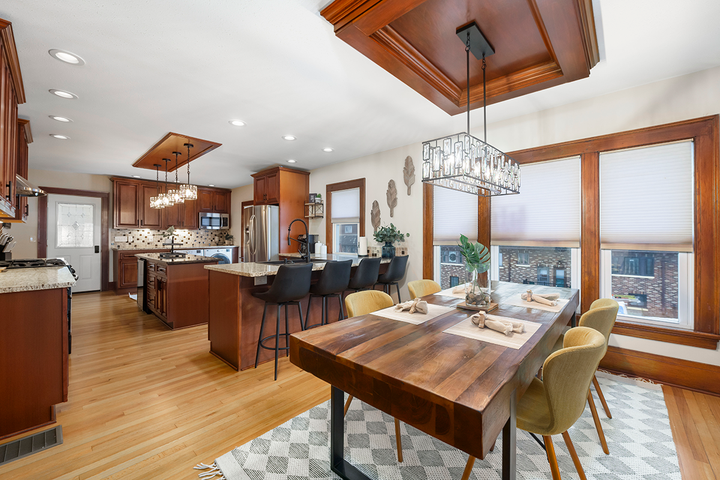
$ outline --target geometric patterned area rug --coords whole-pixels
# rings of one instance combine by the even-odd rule
[[[569,431],[588,480],[681,480],[677,456],[662,391],[659,386],[599,373],[598,378],[613,415],[613,419],[607,419],[595,393],[597,406],[611,455],[605,455],[602,451],[589,408]],[[197,465],[200,478],[206,480],[270,480],[339,479],[329,468],[329,455],[330,401],[328,401],[294,418],[280,426],[216,459],[213,465]],[[466,454],[416,429],[401,422],[401,434],[404,462],[398,463],[396,455],[394,421],[392,417],[356,399],[347,414],[345,458],[374,480],[459,480],[467,460]],[[517,430],[517,478],[525,480],[552,479],[545,451],[525,431]],[[502,442],[499,436],[494,452],[489,453],[484,460],[477,460],[470,478],[476,480],[500,479]],[[562,437],[558,435],[553,438],[562,479],[579,479]]]

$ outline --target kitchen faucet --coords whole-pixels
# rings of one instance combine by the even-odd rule
[[[306,263],[310,263],[309,244],[309,232],[307,224],[303,219],[297,218],[290,223],[288,227],[288,245],[291,245],[291,240],[298,242],[301,246],[301,258],[304,258]],[[291,232],[291,228],[293,224],[298,221],[302,222],[305,228],[305,241],[299,240],[290,236]],[[303,244],[305,246],[304,253],[302,248]]]

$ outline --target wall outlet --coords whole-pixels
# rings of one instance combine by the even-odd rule
[[[115,236],[114,239],[115,243],[127,243],[128,241],[128,236]]]

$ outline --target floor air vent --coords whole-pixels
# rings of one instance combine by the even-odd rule
[[[51,429],[35,434],[30,435],[6,444],[0,445],[0,466],[20,458],[25,457],[54,446],[62,444],[62,427],[59,425]]]

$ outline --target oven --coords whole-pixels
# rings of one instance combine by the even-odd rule
[[[218,230],[229,229],[230,214],[224,214],[204,212],[199,212],[199,229]]]

